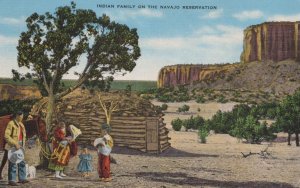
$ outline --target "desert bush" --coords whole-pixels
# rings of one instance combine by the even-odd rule
[[[228,101],[229,100],[225,99],[224,95],[220,95],[217,100],[217,102],[223,103],[227,103]]]
[[[163,105],[162,103],[161,109],[164,111],[168,109],[168,106],[165,102]]]
[[[196,101],[198,103],[205,103],[205,101],[204,96],[200,95],[202,96],[197,96]]]
[[[223,133],[228,134],[231,129],[232,126],[235,122],[233,116],[231,112],[222,112],[219,110],[209,121],[206,125],[208,126],[209,130],[213,130],[217,133]]]
[[[193,128],[194,127],[194,123],[193,116],[189,117],[191,118],[182,121],[182,126],[186,128],[185,129],[187,132],[188,130]]]
[[[199,116],[194,117],[193,120],[193,125],[192,129],[195,129],[196,130],[201,128],[204,127],[205,120],[204,119],[204,118],[198,115]]]
[[[187,93],[185,94],[181,94],[177,95],[176,99],[174,100],[177,102],[185,102],[190,100],[191,99],[189,95]]]
[[[183,106],[178,108],[178,112],[188,112],[190,108],[191,107],[185,104]]]
[[[140,94],[140,97],[144,98],[142,99],[150,100],[155,98],[156,97],[152,94]]]
[[[201,143],[206,143],[208,134],[208,132],[205,128],[201,128],[200,130],[199,128],[198,135]]]
[[[181,122],[183,121],[178,118],[174,120],[172,120],[171,124],[173,129],[176,131],[180,131],[182,127],[183,122]]]
[[[214,93],[215,92],[211,89],[208,88],[203,90],[204,94],[206,94],[206,95]]]
[[[157,100],[158,98],[158,101],[163,102],[174,102],[175,100],[174,96],[169,94],[165,94],[167,95],[162,95],[158,96]]]
[[[270,140],[275,138],[275,137],[267,126],[265,122],[261,124],[261,123],[258,122],[258,119],[250,115],[245,118],[239,118],[236,122],[233,129],[230,132],[231,135],[240,139],[246,139],[248,143],[253,143],[257,144],[261,143],[264,140]]]

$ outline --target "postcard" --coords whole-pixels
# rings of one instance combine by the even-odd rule
[[[160,0],[76,0],[72,1],[2,0],[0,6],[0,187],[18,186],[25,187],[222,187],[300,187],[299,137],[300,129],[300,1],[260,0],[247,1],[235,0]]]

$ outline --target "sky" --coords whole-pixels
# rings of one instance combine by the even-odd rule
[[[268,21],[300,21],[300,0],[289,0],[287,1],[279,0],[172,0],[75,0],[78,9],[93,9],[99,17],[104,14],[109,16],[113,21],[127,25],[131,28],[137,28],[139,39],[139,45],[141,49],[141,57],[137,60],[137,64],[133,71],[123,76],[118,76],[114,79],[123,80],[157,80],[159,71],[163,66],[178,64],[207,64],[239,62],[241,53],[243,49],[243,30],[248,26],[262,23]],[[40,0],[0,0],[0,77],[12,77],[11,69],[16,69],[22,72],[26,72],[26,69],[18,67],[17,58],[18,53],[16,48],[21,31],[26,31],[25,19],[35,12],[42,15],[46,12],[54,13],[56,8],[60,6],[70,5],[71,1],[61,0],[42,1]],[[85,58],[82,58],[77,68],[70,71],[68,75],[63,78],[76,79],[72,72],[81,70],[85,62]],[[207,6],[211,8],[199,9],[184,9],[183,6]],[[166,8],[162,8],[168,6],[179,7],[178,9]]]

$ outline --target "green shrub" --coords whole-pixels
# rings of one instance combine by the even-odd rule
[[[184,104],[183,106],[178,108],[178,112],[188,112],[190,108],[188,105]]]
[[[164,111],[168,109],[168,106],[165,102],[163,105],[162,103],[161,110],[163,110]]]
[[[193,124],[192,129],[198,130],[199,129],[203,127],[204,127],[205,122],[204,118],[198,115],[199,116],[194,117],[193,120]]]
[[[193,117],[192,115],[189,119],[183,120],[182,125],[184,128],[185,126],[185,130],[188,131],[188,130],[193,128],[194,126],[194,122]]]
[[[202,143],[206,143],[207,139],[206,139],[208,135],[208,131],[206,129],[203,128],[199,129],[198,134],[201,144]]]
[[[172,120],[171,124],[173,129],[176,131],[180,131],[182,127],[183,122],[181,122],[183,121],[178,118],[174,120]]]
[[[203,96],[201,95],[202,96],[197,96],[196,101],[198,103],[205,103],[205,100]]]
[[[225,99],[226,98],[222,95],[221,94],[217,100],[217,102],[223,103],[227,103],[228,101],[229,100]]]
[[[254,143],[258,144],[260,143],[264,140],[270,140],[275,138],[271,131],[267,127],[266,123],[260,124],[256,118],[250,115],[245,118],[239,118],[236,123],[233,130],[229,131],[231,135],[240,139],[246,139],[248,143]]]
[[[185,102],[190,100],[190,98],[188,94],[180,94],[176,97],[175,101],[176,99],[176,102]]]
[[[158,96],[158,101],[163,102],[174,102],[175,100],[174,96],[169,94],[165,94],[167,95],[162,95]]]

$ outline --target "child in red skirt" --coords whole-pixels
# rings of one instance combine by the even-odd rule
[[[109,130],[109,126],[107,124],[103,124],[102,127],[103,136],[102,138],[98,138],[94,141],[94,145],[97,149],[98,153],[98,174],[101,181],[110,182],[112,179],[110,175],[110,153],[112,149],[113,145],[113,141],[112,137],[108,134]]]

